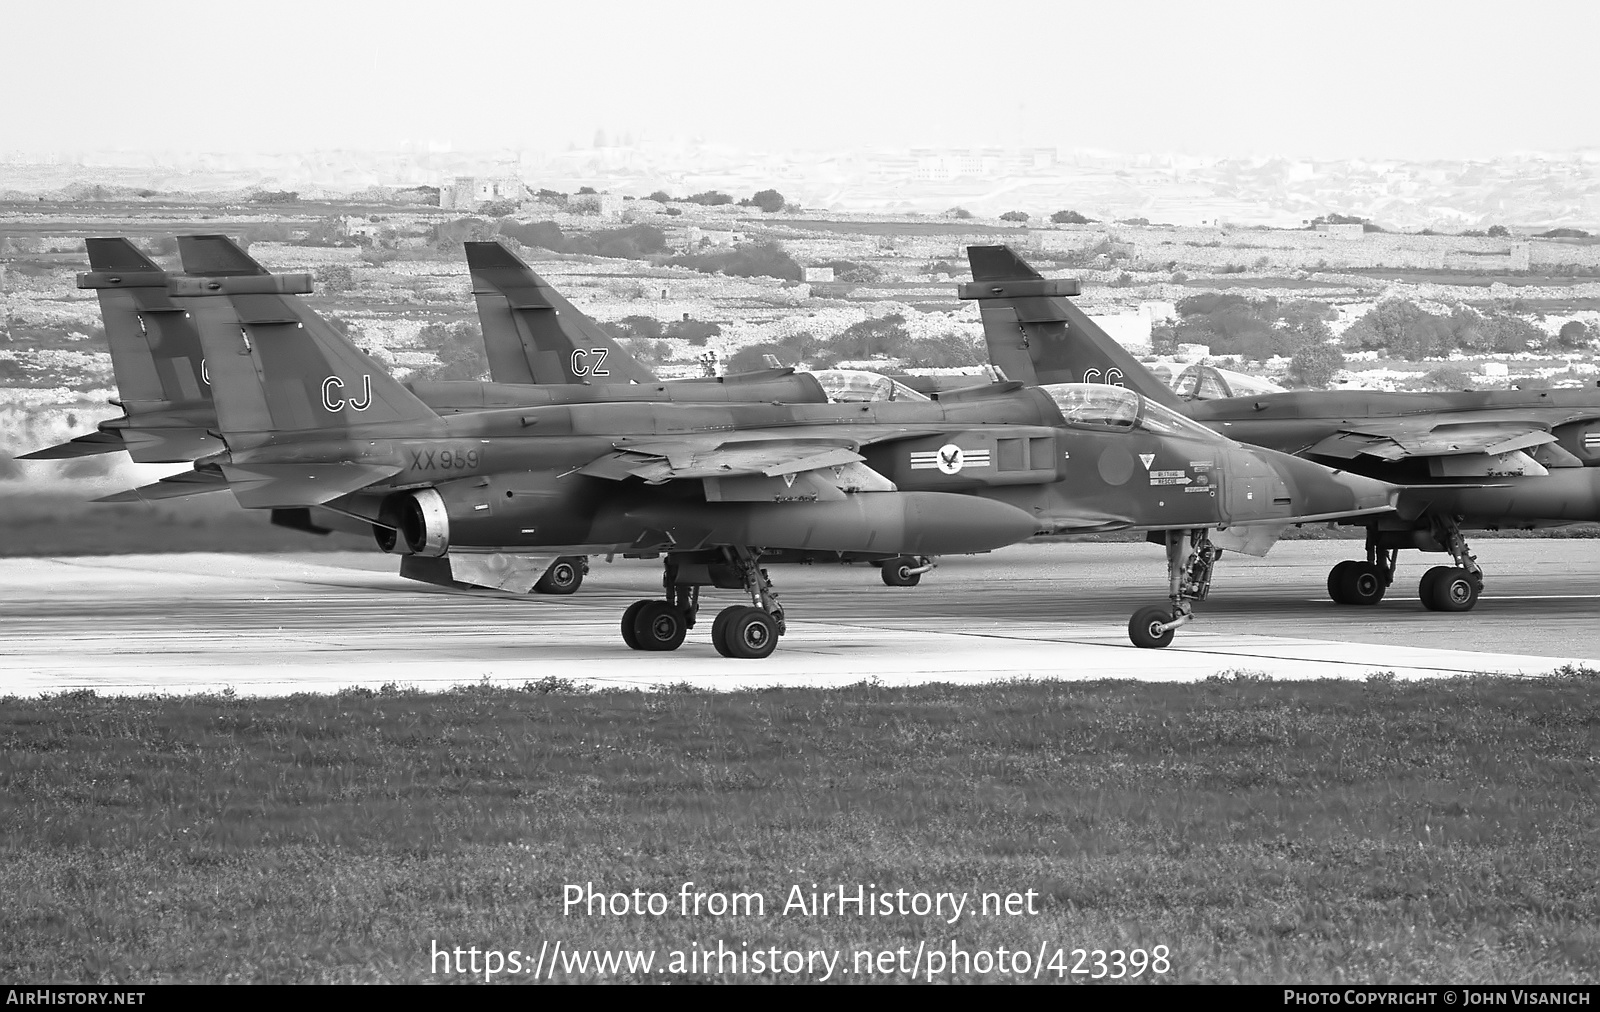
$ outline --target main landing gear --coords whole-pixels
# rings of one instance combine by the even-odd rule
[[[881,576],[885,585],[893,587],[910,587],[918,585],[923,574],[935,568],[935,564],[927,557],[915,556],[899,556],[880,563]]]
[[[1192,603],[1203,599],[1208,595],[1218,551],[1209,541],[1209,532],[1205,529],[1163,531],[1167,555],[1169,575],[1170,607],[1155,606],[1143,608],[1134,613],[1128,627],[1130,640],[1139,648],[1161,648],[1170,644],[1176,629],[1193,619]]]
[[[769,576],[758,566],[759,552],[743,547],[710,552],[668,554],[664,567],[665,600],[637,600],[624,612],[621,622],[622,638],[632,649],[650,651],[677,650],[696,623],[701,586],[710,585],[725,589],[742,589],[751,595],[752,606],[734,605],[719,612],[712,625],[712,642],[719,654],[726,657],[756,659],[769,656],[786,630],[784,614]]]
[[[569,595],[574,593],[581,587],[584,577],[589,571],[588,559],[583,556],[563,556],[554,561],[532,588],[535,593],[554,595]]]
[[[1335,565],[1328,575],[1327,587],[1330,598],[1338,604],[1371,606],[1381,601],[1394,578],[1399,549],[1382,547],[1377,529],[1369,526],[1366,541],[1367,561],[1346,560]]]
[[[1453,556],[1456,566],[1436,566],[1426,572],[1419,583],[1418,595],[1425,608],[1436,611],[1463,612],[1471,610],[1476,604],[1483,585],[1483,574],[1454,517],[1435,517],[1430,537],[1440,548]],[[1413,532],[1382,532],[1370,527],[1367,534],[1367,562],[1351,561],[1340,562],[1329,573],[1327,585],[1330,598],[1338,604],[1371,605],[1379,602],[1393,582],[1398,552],[1393,536],[1401,533],[1409,540]]]

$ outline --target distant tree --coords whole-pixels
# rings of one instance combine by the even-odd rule
[[[1146,226],[1150,225],[1150,221],[1146,218],[1142,217],[1133,217],[1135,218],[1119,219],[1115,222],[1119,224],[1135,226]]]
[[[671,258],[668,263],[706,273],[719,273],[743,277],[765,276],[797,281],[803,276],[801,267],[777,243],[742,244],[733,249],[683,255]]]
[[[1474,389],[1471,375],[1461,365],[1447,364],[1429,371],[1423,378],[1424,383],[1433,389],[1440,390],[1465,390]]]
[[[1509,237],[1510,233],[1509,229],[1503,225],[1497,224],[1489,227],[1486,233],[1487,237],[1494,237],[1498,238]]]
[[[1328,387],[1335,375],[1345,365],[1345,356],[1336,346],[1325,344],[1304,346],[1292,356],[1288,368],[1288,378],[1297,385],[1319,389]]]
[[[819,266],[833,268],[836,281],[863,284],[870,284],[882,279],[883,273],[880,269],[870,264],[859,263],[841,259],[825,262]]]
[[[683,339],[693,347],[705,347],[709,337],[721,335],[721,326],[715,323],[691,320],[672,321],[665,329],[664,336],[670,339]]]
[[[836,340],[842,358],[855,357],[864,358],[897,356],[909,341],[909,335],[903,314],[891,313],[881,317],[870,317],[847,328]]]
[[[674,207],[666,207],[663,213],[670,216],[679,216],[683,213],[681,209]]]
[[[663,333],[663,326],[659,320],[645,315],[630,315],[617,322],[627,328],[631,337],[654,339],[662,337]]]
[[[764,212],[772,213],[784,210],[785,202],[783,195],[774,189],[767,189],[755,193],[750,202]]]
[[[669,202],[672,198],[663,190],[658,190],[651,193],[647,199],[664,203]]]
[[[1565,350],[1577,350],[1591,347],[1599,336],[1595,327],[1578,320],[1570,320],[1560,328],[1557,339],[1560,347]]]
[[[705,191],[685,198],[686,202],[709,206],[715,206],[733,203],[733,199],[730,195],[717,191]]]
[[[584,195],[597,194],[598,191],[594,188],[589,186],[582,186],[577,191],[577,195]]]
[[[329,294],[335,294],[347,291],[354,286],[354,279],[352,270],[349,266],[342,264],[332,264],[320,268],[317,272],[317,279],[323,291]]]
[[[952,217],[963,220],[972,218],[973,216],[971,212],[962,207],[958,206],[953,208],[947,213]]]
[[[419,342],[437,353],[439,361],[437,366],[427,370],[419,378],[434,380],[485,380],[488,376],[489,368],[481,332],[476,324],[465,320],[449,325],[434,323],[424,326],[419,333]]]
[[[1558,227],[1537,234],[1537,237],[1546,238],[1590,238],[1590,233],[1580,229],[1569,227]]]
[[[1086,224],[1093,223],[1094,219],[1089,218],[1074,210],[1062,210],[1052,214],[1050,218],[1051,222],[1059,224]]]
[[[1014,210],[1003,213],[999,216],[1001,220],[1022,223],[1027,221],[1030,217],[1028,213],[1018,210]]]
[[[542,188],[535,192],[535,199],[541,202],[565,205],[569,197],[566,193],[544,188]]]
[[[274,204],[295,203],[299,202],[299,195],[297,191],[263,191],[256,192],[251,198],[253,202]]]

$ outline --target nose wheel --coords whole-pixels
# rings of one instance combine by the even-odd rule
[[[1135,646],[1143,648],[1163,648],[1170,644],[1177,629],[1193,620],[1193,603],[1204,599],[1209,593],[1215,561],[1219,553],[1209,541],[1209,532],[1204,529],[1164,531],[1169,575],[1170,606],[1166,607],[1154,606],[1139,609],[1130,620],[1128,630],[1130,640]]]

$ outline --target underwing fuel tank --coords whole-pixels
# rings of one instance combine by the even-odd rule
[[[639,506],[626,512],[626,519],[641,527],[667,534],[679,549],[718,544],[743,544],[790,549],[917,555],[940,555],[985,552],[1018,542],[1039,532],[1039,523],[1025,511],[1005,503],[963,494],[926,492],[873,492],[847,496],[843,501],[774,503],[664,503]]]

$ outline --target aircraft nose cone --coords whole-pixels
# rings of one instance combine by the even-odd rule
[[[1376,512],[1392,507],[1399,488],[1386,482],[1345,471],[1337,471],[1311,461],[1270,450],[1260,449],[1259,453],[1265,457],[1289,489],[1293,514],[1313,516],[1345,512],[1351,513]]]

